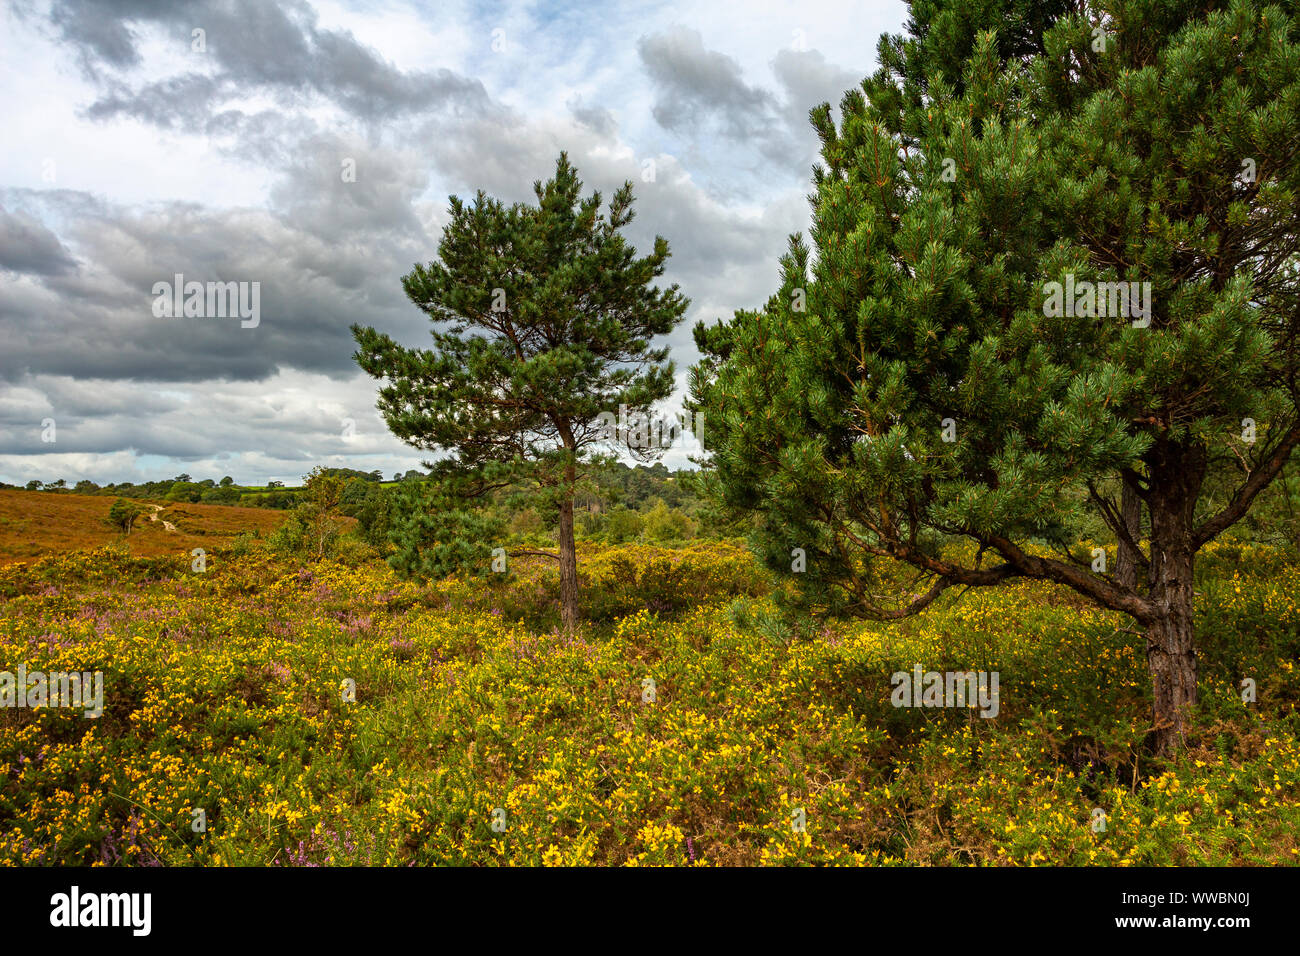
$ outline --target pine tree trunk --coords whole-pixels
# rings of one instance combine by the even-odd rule
[[[561,611],[564,630],[571,634],[577,630],[579,620],[577,562],[574,534],[574,514],[573,491],[576,472],[574,463],[570,460],[565,469],[565,486],[560,509],[559,532],[559,547],[561,586]]]
[[[1148,595],[1162,612],[1147,628],[1147,657],[1153,685],[1153,710],[1156,753],[1167,756],[1182,747],[1188,710],[1198,702],[1197,661],[1194,628],[1194,550],[1192,535],[1195,502],[1204,472],[1204,460],[1198,455],[1167,444],[1156,453],[1162,461],[1151,473],[1150,513],[1151,525],[1151,563]]]
[[[1193,623],[1192,564],[1191,555],[1165,555],[1161,562],[1163,582],[1153,585],[1153,592],[1158,591],[1167,612],[1150,625],[1147,632],[1147,657],[1153,684],[1155,739],[1157,752],[1165,756],[1180,748],[1184,739],[1187,710],[1198,702],[1197,657]]]
[[[1142,502],[1135,489],[1126,479],[1122,485],[1121,500],[1121,518],[1130,537],[1135,541],[1140,541],[1142,533]],[[1139,581],[1139,564],[1136,551],[1121,537],[1118,547],[1116,573],[1116,580],[1123,587],[1133,590],[1137,589]]]

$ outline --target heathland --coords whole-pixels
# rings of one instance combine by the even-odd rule
[[[793,629],[774,610],[775,582],[738,540],[693,538],[671,546],[579,540],[584,625],[572,636],[559,628],[558,575],[551,563],[520,557],[501,575],[420,582],[399,578],[364,541],[317,554],[287,547],[266,522],[276,511],[171,503],[172,533],[146,518],[126,537],[104,523],[109,499],[6,491],[0,593],[0,663],[32,672],[103,672],[104,714],[94,719],[66,707],[0,709],[0,860],[12,864],[150,865],[535,864],[1280,864],[1300,856],[1300,674],[1300,563],[1289,549],[1229,541],[1210,544],[1198,564],[1197,632],[1207,637],[1200,661],[1201,699],[1184,749],[1168,760],[1149,755],[1150,691],[1143,637],[1123,618],[1042,581],[945,595],[924,615],[894,623],[838,622]],[[997,716],[974,709],[893,707],[891,673],[923,669],[999,672]],[[205,548],[203,571],[195,570],[192,548]]]

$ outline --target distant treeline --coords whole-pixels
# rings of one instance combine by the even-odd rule
[[[729,532],[710,507],[701,488],[699,471],[673,471],[658,461],[651,465],[610,463],[591,468],[575,499],[579,535],[616,542],[639,540],[664,542]],[[121,498],[243,506],[289,510],[303,502],[303,489],[274,481],[254,486],[237,483],[232,476],[196,480],[183,473],[167,480],[138,483],[126,482],[100,485],[86,479],[70,486],[62,479],[16,486],[0,482],[0,488],[24,487],[31,491],[111,496]],[[324,468],[323,473],[345,481],[339,512],[357,519],[361,535],[378,544],[386,537],[393,496],[402,483],[425,480],[425,472],[412,470],[386,478],[379,470],[367,472],[346,468]],[[513,534],[525,538],[545,538],[549,519],[536,508],[506,504],[507,493],[489,506],[507,515]]]
[[[229,475],[218,480],[210,478],[195,481],[189,474],[182,474],[172,478],[140,483],[124,482],[101,485],[86,479],[69,486],[63,478],[50,482],[30,481],[24,487],[0,482],[0,488],[93,495],[109,495],[117,497],[288,509],[297,503],[300,488],[286,488],[282,481],[271,481],[264,485],[240,485]],[[378,485],[385,480],[381,471],[364,472],[346,468],[326,468],[325,472],[350,481],[354,480]],[[403,474],[395,473],[390,481],[418,480],[424,477],[424,472],[411,470]]]

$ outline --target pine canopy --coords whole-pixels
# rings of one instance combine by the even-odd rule
[[[977,3],[970,0],[917,0],[907,36],[881,39],[879,71],[843,97],[838,123],[825,103],[810,112],[822,145],[809,239],[791,236],[779,290],[762,308],[695,332],[704,360],[694,372],[691,397],[710,422],[705,441],[724,500],[763,519],[755,543],[771,568],[791,577],[803,608],[884,618],[917,612],[952,585],[990,586],[1020,575],[1055,580],[1148,626],[1156,644],[1153,673],[1169,658],[1182,661],[1172,696],[1195,701],[1195,670],[1190,619],[1192,561],[1196,550],[1242,516],[1300,443],[1298,229],[1300,56],[1295,17],[1281,7],[1238,2]],[[1084,515],[1105,524],[1106,571],[1077,546]],[[912,566],[916,584],[899,595],[880,560]],[[1129,554],[1143,573],[1135,585],[1114,575],[1116,550]],[[1124,520],[1123,489],[1139,500],[1149,525]],[[794,548],[806,550],[806,572],[791,573]]]

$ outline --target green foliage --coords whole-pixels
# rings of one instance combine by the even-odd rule
[[[643,526],[643,520],[640,514],[620,505],[599,516],[599,521],[590,522],[592,534],[598,534],[606,543],[617,544],[639,540]]]
[[[109,508],[108,519],[109,523],[118,528],[129,535],[135,522],[145,509],[137,503],[123,498],[117,498]]]
[[[385,547],[388,539],[391,493],[374,479],[368,476],[364,479],[355,477],[347,482],[342,495],[340,509],[343,514],[356,518],[361,535],[369,543],[377,547]]]
[[[661,498],[644,516],[642,533],[646,541],[653,544],[666,544],[679,543],[693,536],[693,524],[688,517],[679,511],[670,509]]]
[[[284,555],[306,556],[310,547],[310,530],[306,522],[295,509],[289,513],[284,520],[266,539],[267,548]]]
[[[671,392],[673,369],[665,348],[650,348],[651,338],[671,332],[688,304],[674,285],[663,291],[649,284],[662,273],[669,254],[667,242],[657,236],[652,254],[638,259],[619,231],[633,221],[631,183],[616,191],[605,214],[599,192],[580,200],[581,181],[563,153],[551,182],[534,184],[538,206],[504,205],[480,192],[472,205],[451,197],[451,218],[439,245],[439,260],[417,267],[402,280],[407,295],[432,321],[433,350],[407,349],[375,330],[354,325],[358,362],[367,373],[389,382],[380,391],[380,409],[395,435],[421,449],[455,449],[459,464],[472,469],[489,462],[536,462],[557,446],[576,452],[601,440],[598,417],[626,405],[630,414],[645,412]]]
[[[196,483],[185,481],[175,481],[171,485],[164,497],[169,501],[184,502],[199,502],[205,490]]]
[[[382,479],[382,472],[376,471],[365,472],[360,470],[342,467],[322,467],[318,470],[323,474],[344,479],[349,482],[354,479],[369,483],[379,483]],[[420,473],[413,470],[407,473],[408,478],[413,475],[419,477]]]
[[[318,465],[305,479],[300,498],[286,519],[267,539],[268,548],[282,553],[319,560],[329,556],[341,556],[341,549],[353,547],[344,542],[341,518],[345,484],[345,479]]]
[[[1219,504],[1249,505],[1246,478],[1268,479],[1274,455],[1286,456],[1299,436],[1294,379],[1300,368],[1296,217],[1300,159],[1292,118],[1300,112],[1300,57],[1296,22],[1281,9],[1244,3],[1152,5],[1135,1],[1108,5],[1106,49],[1095,48],[1094,23],[1072,5],[915,3],[911,39],[890,41],[879,72],[843,97],[838,127],[825,104],[812,111],[825,163],[815,171],[813,249],[795,235],[781,264],[781,288],[759,311],[739,311],[730,325],[696,328],[703,361],[692,376],[693,404],[711,424],[704,437],[725,506],[761,516],[754,544],[771,568],[789,574],[791,548],[807,549],[807,573],[793,576],[803,607],[871,615],[896,613],[901,602],[871,567],[881,557],[905,560],[928,582],[991,584],[1026,573],[1065,581],[1111,607],[1127,599],[1112,581],[1083,573],[1065,556],[1089,510],[1107,527],[1113,562],[1116,526],[1109,513],[1122,476],[1131,474],[1161,518],[1183,514],[1178,495],[1196,496],[1203,479],[1235,474]],[[1151,326],[1136,328],[1127,316],[1047,315],[1048,283],[1078,281],[1151,283]],[[1209,496],[1201,498],[1187,540],[1206,541],[1240,514],[1215,515]],[[983,547],[983,564],[958,567],[947,556],[962,537]],[[1246,416],[1262,424],[1254,446],[1239,438]],[[1032,561],[1023,550],[1037,541],[1058,553]],[[1239,181],[1243,156],[1258,164],[1255,182]],[[1009,30],[998,20],[1004,8],[1015,11]]]
[[[0,762],[21,768],[0,791],[0,862],[17,865],[536,865],[545,863],[707,865],[1294,865],[1300,828],[1300,749],[1296,737],[1300,568],[1266,549],[1207,548],[1203,627],[1231,627],[1261,692],[1255,704],[1241,701],[1238,670],[1205,661],[1206,695],[1190,728],[1187,755],[1163,761],[1141,751],[1147,720],[1128,716],[1145,697],[1144,642],[1118,615],[1089,606],[1064,588],[1033,580],[941,598],[930,616],[889,623],[835,623],[811,640],[785,644],[758,565],[740,548],[716,543],[683,553],[638,545],[584,554],[597,626],[576,638],[518,624],[512,612],[556,603],[554,567],[526,566],[501,586],[451,579],[425,587],[398,579],[378,561],[353,569],[328,560],[310,567],[253,553],[194,576],[186,555],[134,559],[123,546],[0,567],[0,656],[39,670],[102,667],[108,707],[95,734],[77,712],[62,708],[0,710]],[[892,707],[891,671],[933,668],[999,671],[1001,706],[996,718],[972,709]],[[210,807],[206,834],[186,826],[193,807]],[[505,834],[490,830],[493,807],[509,808]],[[791,809],[806,810],[807,833],[791,832]],[[1108,814],[1104,834],[1089,826],[1096,807]],[[343,680],[356,681],[355,703],[340,695]],[[647,676],[658,696],[644,699]]]
[[[318,466],[305,478],[302,501],[295,510],[304,522],[319,558],[324,556],[327,547],[336,540],[340,532],[339,518],[344,489],[344,478]]]
[[[252,553],[256,545],[258,535],[254,532],[246,532],[236,535],[230,545],[230,550],[233,557],[238,558],[243,558]]]
[[[199,500],[203,503],[210,504],[238,504],[243,494],[239,489],[228,486],[221,486],[202,493]]]
[[[396,551],[387,559],[390,566],[404,575],[420,579],[439,578],[458,572],[474,576],[491,574],[492,550],[504,538],[505,520],[496,510],[479,508],[461,499],[449,487],[430,482],[411,482],[400,485],[391,494],[389,509],[389,538]]]
[[[1293,552],[1300,551],[1300,455],[1293,453],[1291,461],[1272,484],[1261,492],[1251,510],[1236,527],[1230,529],[1225,536],[1231,539],[1271,545]],[[1228,480],[1215,483],[1211,490],[1220,501],[1226,498],[1232,490]]]
[[[375,329],[353,326],[360,368],[384,382],[377,404],[393,434],[417,448],[452,453],[433,468],[437,511],[422,518],[406,508],[422,494],[403,495],[404,516],[391,522],[390,535],[398,549],[393,565],[415,574],[446,573],[455,567],[479,574],[494,544],[482,535],[498,533],[498,518],[472,515],[465,503],[501,488],[531,481],[542,491],[536,507],[556,513],[567,627],[576,626],[577,584],[572,502],[582,477],[578,470],[599,446],[623,440],[611,435],[606,422],[625,408],[628,416],[645,415],[671,393],[674,370],[666,347],[651,347],[651,339],[672,332],[689,304],[674,285],[662,290],[652,284],[663,272],[669,253],[667,241],[656,236],[651,254],[639,258],[620,232],[633,220],[631,182],[616,190],[605,212],[599,192],[583,200],[577,172],[562,152],[553,179],[533,186],[538,205],[506,205],[479,192],[471,205],[451,196],[450,217],[438,247],[439,259],[416,268],[402,280],[407,297],[432,320],[433,349],[408,349]],[[631,449],[632,453],[653,458],[660,449]]]
[[[297,491],[286,490],[275,492],[240,495],[239,504],[243,506],[260,507],[281,510],[291,509],[299,502],[300,497]]]
[[[549,538],[543,518],[535,508],[525,507],[515,513],[508,523],[507,528],[509,534],[512,539],[531,544],[540,544],[549,543]]]

